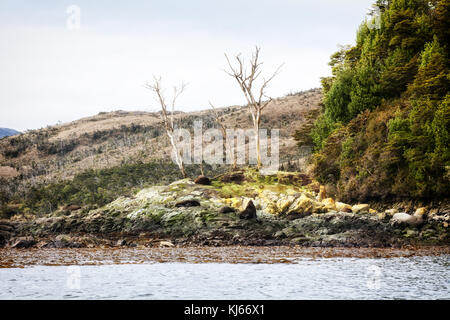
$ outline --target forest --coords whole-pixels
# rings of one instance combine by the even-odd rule
[[[450,196],[450,72],[449,65],[450,1],[398,0],[387,1],[379,0],[375,4],[379,14],[374,10],[371,19],[362,23],[357,32],[355,45],[342,47],[331,56],[329,63],[333,76],[322,78],[323,101],[321,114],[311,129],[308,140],[297,136],[300,141],[309,140],[314,144],[315,151],[313,172],[316,179],[335,191],[336,195],[344,201],[393,200],[418,198],[431,200]]]

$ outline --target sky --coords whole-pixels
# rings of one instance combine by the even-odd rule
[[[236,81],[223,71],[227,67],[224,54],[250,56],[255,45],[261,47],[262,73],[269,75],[284,62],[281,73],[272,81],[267,91],[268,96],[275,97],[320,86],[320,77],[330,75],[328,63],[330,55],[337,50],[337,45],[354,44],[357,29],[364,19],[372,0],[231,0],[221,1],[204,0],[174,1],[133,0],[123,1],[89,0],[0,0],[0,126],[23,131],[71,121],[105,111],[124,110],[157,111],[158,104],[149,90],[144,87],[145,83],[152,80],[154,75],[160,76],[169,98],[172,88],[184,81],[189,85],[177,102],[177,110],[190,111],[208,108],[209,100],[217,107],[246,104]]]

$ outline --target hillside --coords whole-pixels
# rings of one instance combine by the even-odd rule
[[[13,129],[5,128],[0,128],[0,139],[6,137],[14,135],[21,133],[20,132]]]
[[[85,188],[89,187],[87,175],[93,184],[90,193],[97,193],[99,188],[106,188],[107,199],[101,200],[101,204],[111,200],[134,187],[153,183],[160,178],[154,166],[166,168],[160,172],[166,172],[166,178],[170,179],[166,169],[172,173],[174,179],[179,177],[169,158],[171,150],[158,113],[115,111],[81,119],[68,123],[26,132],[20,135],[0,140],[0,177],[4,182],[2,186],[2,206],[9,202],[22,203],[24,197],[29,203],[24,206],[33,212],[38,208],[47,207],[46,212],[72,198],[72,202],[98,203],[98,200],[81,200],[72,194],[85,194]],[[280,128],[280,151],[281,161],[297,160],[303,155],[292,136],[295,128],[312,124],[320,109],[321,91],[317,89],[276,99],[267,106],[262,116],[261,128]],[[251,120],[247,109],[241,105],[218,109],[226,126],[230,128],[251,128]],[[192,128],[193,120],[202,119],[205,128],[216,126],[211,110],[188,113],[177,112],[175,118],[180,128]],[[44,196],[41,191],[63,181],[73,181],[66,189],[75,188],[76,192],[68,192],[64,199],[51,201],[66,185],[61,185]],[[115,174],[120,175],[116,184],[112,187],[110,177]],[[12,207],[20,211],[25,207],[17,204]],[[97,183],[103,179],[109,186]]]
[[[379,27],[370,29],[366,23],[362,23],[357,33],[356,42],[353,46],[346,46],[331,56],[332,77],[323,79],[323,111],[310,133],[310,139],[315,143],[314,172],[316,179],[344,201],[398,201],[402,199],[441,201],[450,198],[450,72],[449,41],[450,1],[393,0],[376,2],[382,10]]]

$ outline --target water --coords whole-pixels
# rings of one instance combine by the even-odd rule
[[[289,263],[185,263],[180,262],[73,266],[31,266],[23,268],[0,268],[0,299],[450,299],[450,255],[391,258],[299,258]]]

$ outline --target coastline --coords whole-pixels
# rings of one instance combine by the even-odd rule
[[[319,259],[345,258],[368,259],[409,258],[413,257],[450,255],[450,246],[408,246],[401,248],[329,248],[290,246],[229,246],[221,247],[199,246],[177,246],[172,248],[162,247],[146,247],[124,248],[112,247],[97,248],[31,249],[16,249],[6,248],[0,249],[0,268],[21,268],[33,266],[68,266],[75,265],[82,266],[97,265],[130,264],[177,263],[216,263],[239,264],[275,264],[279,263],[294,264],[305,259],[312,261]]]
[[[272,176],[260,176],[251,172],[230,173],[212,181],[205,176],[194,181],[187,179],[176,181],[168,185],[147,187],[130,197],[120,197],[105,206],[95,209],[71,205],[61,208],[47,215],[37,217],[0,220],[0,247],[13,248],[51,248],[172,247],[200,246],[211,247],[244,246],[279,246],[365,248],[401,248],[407,246],[450,246],[449,226],[450,214],[448,206],[411,208],[401,204],[386,210],[375,210],[371,205],[358,203],[352,205],[341,202],[326,195],[325,188],[315,185],[305,175],[279,172]]]

